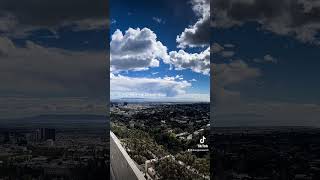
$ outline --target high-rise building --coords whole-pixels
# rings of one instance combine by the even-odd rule
[[[4,137],[3,140],[4,143],[8,143],[10,140],[10,132],[4,132],[3,137]]]
[[[44,139],[46,140],[50,139],[55,140],[55,138],[56,134],[55,129],[49,128],[45,128],[45,133],[44,137],[46,137]]]
[[[35,141],[44,141],[50,139],[54,141],[55,141],[55,136],[56,134],[55,129],[49,128],[39,128],[41,129],[37,129],[34,134],[34,137]]]

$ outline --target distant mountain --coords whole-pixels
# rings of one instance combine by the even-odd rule
[[[111,99],[111,103],[121,103],[125,102],[132,103],[164,103],[181,104],[199,103],[208,103],[210,102],[194,101],[187,101],[183,99],[174,99],[176,100],[168,99],[163,99],[145,98],[120,98],[118,99]]]
[[[58,119],[65,119],[76,120],[80,120],[101,119],[106,119],[106,116],[102,115],[98,115],[84,114],[43,114],[45,115],[41,115],[32,117],[26,117],[21,119],[27,119],[25,120],[32,119],[34,120],[39,119],[44,119],[48,120],[53,119],[57,120]]]
[[[147,101],[150,102],[148,99],[144,98],[121,98],[117,99],[112,99],[111,102],[143,102]]]

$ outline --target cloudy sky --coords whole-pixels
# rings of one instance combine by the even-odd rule
[[[157,2],[145,0],[132,1],[126,0],[110,0],[110,20],[111,24],[110,31],[110,67],[111,99],[128,98],[144,98],[149,100],[162,101],[209,101],[210,82],[210,50],[209,46],[210,38],[210,10],[209,1],[205,0],[180,1],[172,1],[166,0]]]
[[[2,0],[0,3],[0,64],[0,114],[1,118],[10,118],[55,113],[100,113],[105,111],[106,93],[106,85],[108,61],[108,33],[107,29],[108,19],[108,1],[104,0],[59,0],[51,1],[47,0],[39,1],[28,1]]]
[[[212,54],[211,58],[212,66],[216,75],[215,84],[212,84],[215,90],[215,118],[214,122],[216,126],[307,126],[320,127],[320,121],[320,70],[320,40],[319,36],[320,28],[320,2],[308,0],[215,0],[212,3],[211,15],[212,41],[211,46]]]
[[[209,101],[209,68],[214,73],[215,83],[211,83],[214,96],[214,122],[216,126],[295,125],[320,126],[320,87],[319,78],[320,40],[319,36],[320,26],[320,4],[315,0],[211,0],[211,21],[210,17],[209,0],[179,0],[175,1],[165,0],[159,2],[143,0],[136,1],[114,0],[110,2],[103,0],[84,0],[28,1],[2,0],[0,4],[0,112],[1,118],[53,113],[100,113],[104,111],[110,74],[111,92],[111,99],[139,97],[167,101]],[[110,33],[106,27],[110,22]],[[108,61],[110,51],[110,73]]]

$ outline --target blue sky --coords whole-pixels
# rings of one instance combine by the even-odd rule
[[[176,41],[177,36],[181,34],[187,27],[192,25],[198,21],[200,17],[195,14],[190,1],[178,1],[173,3],[170,1],[165,1],[153,2],[140,0],[136,1],[123,0],[117,1],[110,1],[110,17],[111,21],[110,36],[112,36],[116,30],[120,30],[124,35],[129,28],[136,30],[138,28],[142,29],[146,28],[151,31],[157,36],[156,41],[163,43],[161,44],[167,48],[167,54],[172,51],[176,52],[183,48],[176,47],[180,44]],[[148,90],[148,97],[144,98],[154,98],[160,100],[177,101],[178,98],[181,101],[209,101],[210,82],[209,81],[210,77],[208,73],[204,75],[204,72],[196,72],[190,68],[186,67],[180,70],[175,69],[175,64],[173,63],[164,62],[163,58],[164,56],[157,58],[159,65],[153,66],[143,70],[129,70],[123,69],[122,71],[112,72],[115,76],[123,76],[133,78],[145,78],[154,79],[158,78],[162,79],[167,77],[180,77],[173,80],[173,81],[178,83],[184,81],[188,87],[184,88],[184,86],[177,90],[182,92],[175,93],[170,95],[164,91],[171,91],[170,88],[178,88],[176,87],[164,87],[165,85],[157,88],[164,88],[167,90],[157,90],[156,84],[153,88]],[[113,87],[111,80],[111,99],[131,97],[136,97],[133,95],[129,95],[133,92],[140,97],[139,93],[143,94],[143,88],[134,89],[137,87],[129,86],[134,90],[127,90],[122,93],[115,95],[115,91],[112,91]],[[188,47],[183,50],[188,53],[187,55],[195,53],[199,54],[207,49],[210,45],[191,48]],[[163,94],[158,97],[152,95],[152,93]],[[197,59],[196,57],[195,61],[204,61],[201,59]],[[112,55],[112,45],[111,47],[111,57]],[[209,44],[209,38],[206,42]],[[119,87],[116,89],[122,91]],[[198,99],[200,95],[202,99]]]

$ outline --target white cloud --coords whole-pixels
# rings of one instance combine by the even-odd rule
[[[177,75],[176,74],[175,79],[182,80],[183,80],[183,75]]]
[[[183,50],[176,51],[172,51],[169,53],[170,59],[165,59],[165,63],[172,65],[173,65],[176,70],[190,69],[195,72],[205,74],[205,75],[209,75],[210,69],[210,48],[208,47],[207,49],[200,53],[188,53]]]
[[[163,45],[160,41],[157,41],[157,37],[155,33],[148,28],[144,28],[140,30],[140,28],[134,29],[130,28],[123,34],[120,30],[116,30],[113,34],[111,39],[110,48],[111,71],[115,72],[131,70],[136,71],[146,70],[151,67],[158,67],[160,60],[168,58],[167,47]]]
[[[158,17],[152,17],[152,21],[153,20],[158,23],[161,24],[165,24],[165,21],[162,19]]]
[[[148,28],[144,28],[140,30],[139,28],[135,29],[129,28],[124,34],[119,30],[115,31],[112,36],[112,40],[110,44],[111,55],[111,70],[113,73],[117,73],[121,71],[138,71],[147,70],[151,67],[158,67],[161,61],[169,65],[176,70],[190,69],[195,72],[204,74],[209,76],[210,68],[210,49],[209,47],[202,52],[198,53],[189,53],[183,50],[175,51],[171,51],[168,55],[167,51],[167,47],[163,45],[160,41],[157,41],[157,37],[155,33]],[[226,56],[231,53],[226,52]]]
[[[116,24],[118,22],[114,19],[112,19],[110,23],[112,24]]]
[[[187,88],[191,87],[191,83],[184,80],[179,80],[179,77],[150,78],[132,77],[111,74],[110,80],[111,88],[111,94],[112,98],[121,96],[128,97],[126,96],[145,97],[174,97],[180,95],[182,95],[186,93]]]

